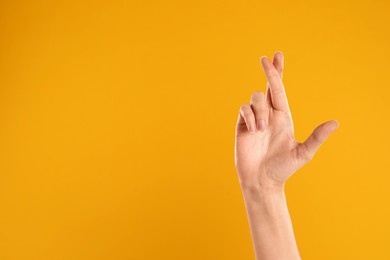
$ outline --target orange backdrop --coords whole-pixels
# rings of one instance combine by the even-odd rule
[[[0,259],[74,259],[197,259],[254,259],[243,201],[234,166],[233,154],[235,125],[240,105],[249,102],[250,95],[257,90],[265,91],[266,82],[259,61],[261,55],[271,57],[277,49],[285,53],[284,80],[294,121],[296,138],[302,142],[317,125],[327,120],[337,119],[341,126],[320,149],[314,159],[289,180],[286,192],[297,240],[303,259],[390,259],[389,161],[390,89],[388,82],[390,33],[390,3],[382,0],[358,1],[148,1],[3,1],[0,7]]]

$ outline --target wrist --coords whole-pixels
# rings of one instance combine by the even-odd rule
[[[256,217],[257,218],[261,217],[263,221],[268,221],[280,219],[285,212],[287,206],[286,197],[283,189],[267,189],[250,186],[242,189],[242,192],[248,216],[250,221],[256,221]]]
[[[270,198],[285,197],[284,186],[284,184],[276,186],[263,186],[259,184],[254,185],[253,184],[249,185],[241,185],[242,195],[243,193],[244,200],[249,201],[255,201],[262,200]]]
[[[264,179],[260,180],[240,180],[240,186],[244,196],[266,196],[271,195],[284,194],[284,190],[285,184],[284,182],[277,182],[267,179],[262,178]]]

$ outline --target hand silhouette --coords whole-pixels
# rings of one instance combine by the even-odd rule
[[[318,148],[339,125],[336,120],[328,121],[318,126],[306,140],[302,143],[296,141],[294,135],[294,128],[291,114],[284,86],[282,80],[284,65],[284,60],[283,53],[279,51],[274,54],[273,63],[265,56],[261,57],[261,62],[263,70],[268,80],[266,94],[258,90],[252,94],[250,104],[243,104],[240,109],[238,120],[236,127],[235,154],[235,164],[241,185],[260,187],[267,189],[280,188],[292,174],[313,158]]]

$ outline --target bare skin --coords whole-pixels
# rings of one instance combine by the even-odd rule
[[[243,104],[240,109],[236,129],[235,152],[235,164],[243,194],[256,258],[258,260],[300,259],[300,257],[296,243],[284,193],[285,183],[293,173],[311,160],[320,146],[340,124],[335,120],[328,121],[316,127],[310,136],[302,143],[295,140],[293,122],[284,86],[282,81],[284,66],[284,60],[283,53],[279,51],[274,54],[272,63],[266,56],[261,57],[261,65],[268,80],[266,93],[259,91],[253,93],[250,100],[250,104]]]

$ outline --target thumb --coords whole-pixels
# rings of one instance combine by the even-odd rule
[[[330,135],[332,133],[339,127],[339,123],[335,120],[331,120],[321,124],[321,125],[317,126],[311,134],[306,140],[304,143],[300,144],[303,148],[304,153],[303,155],[305,158],[310,160],[313,157],[317,150],[321,145]]]

